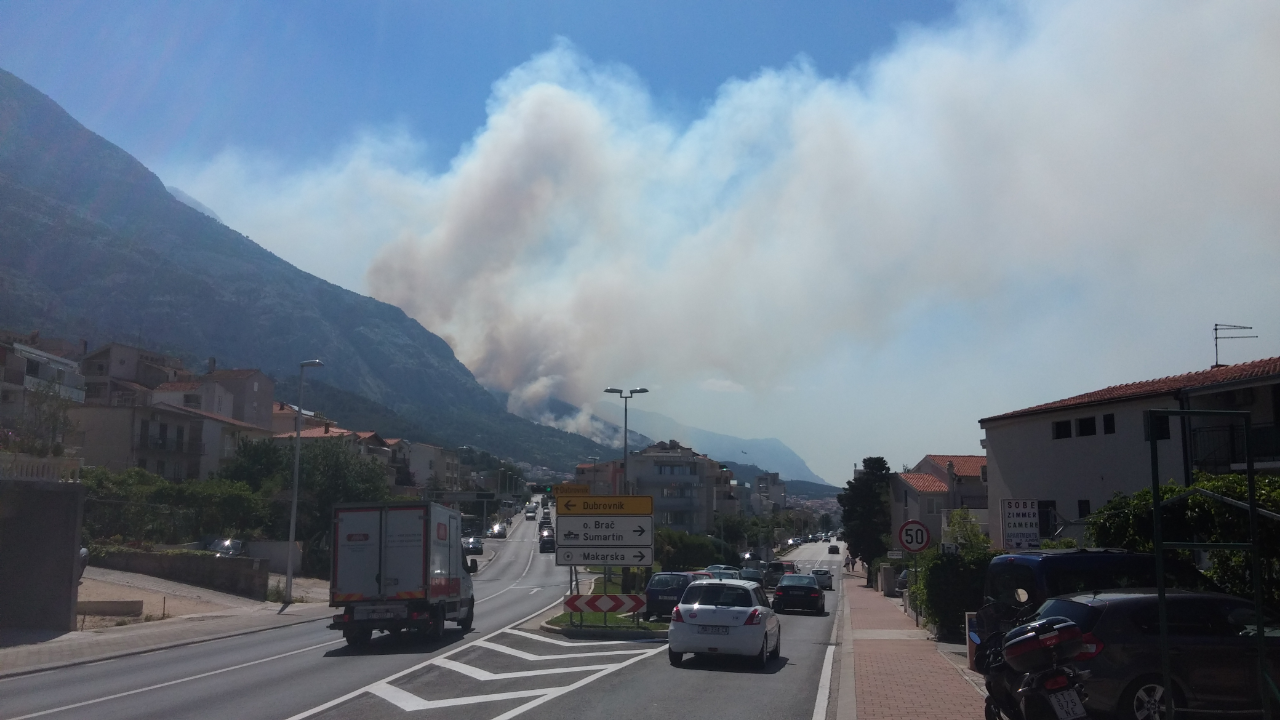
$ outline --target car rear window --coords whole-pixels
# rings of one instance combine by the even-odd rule
[[[760,580],[764,575],[760,572],[755,570],[742,570],[740,573],[742,579],[747,580]]]
[[[1042,604],[1036,614],[1036,618],[1055,617],[1065,617],[1071,620],[1079,627],[1082,632],[1091,632],[1101,615],[1101,610],[1085,604],[1063,599],[1051,599]]]
[[[815,576],[822,575],[826,575],[830,574],[830,571],[825,569],[814,569],[811,573]]]
[[[755,607],[755,602],[749,590],[743,587],[713,584],[705,585],[692,585],[684,593],[681,603],[688,605],[708,605],[738,607]]]
[[[687,576],[675,575],[655,575],[649,582],[648,589],[666,589],[682,587],[689,583]]]
[[[785,568],[782,562],[771,562],[768,566],[768,571],[772,573],[780,573],[785,572]]]
[[[779,585],[785,585],[816,586],[816,578],[810,575],[785,575],[779,581]]]

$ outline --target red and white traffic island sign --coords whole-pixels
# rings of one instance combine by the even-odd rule
[[[607,612],[624,613],[643,610],[646,604],[646,599],[644,595],[569,595],[566,599],[564,606],[566,612]]]
[[[900,527],[898,533],[899,542],[904,550],[913,553],[921,552],[930,545],[930,533],[928,527],[920,521],[915,519],[904,522]]]

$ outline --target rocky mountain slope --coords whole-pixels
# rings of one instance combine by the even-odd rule
[[[0,70],[0,326],[88,340],[93,346],[112,340],[144,345],[196,360],[215,355],[223,366],[259,367],[281,379],[296,375],[299,361],[315,357],[324,359],[323,381],[384,405],[446,443],[479,446],[501,456],[567,470],[581,457],[619,454],[584,438],[512,416],[480,385],[443,340],[393,306],[347,291],[295,268],[237,232],[176,199],[153,173],[124,151],[85,128],[48,97],[10,73]]]

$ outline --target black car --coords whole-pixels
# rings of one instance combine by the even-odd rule
[[[556,545],[554,534],[548,531],[542,534],[539,539],[539,552],[544,553],[555,553]]]
[[[811,575],[788,574],[781,577],[775,589],[772,607],[777,612],[783,612],[788,609],[803,609],[818,613],[825,613],[825,596],[815,577]]]
[[[1164,710],[1156,711],[1164,697],[1159,645],[1158,600],[1155,589],[1145,588],[1069,594],[1048,600],[1039,607],[1034,617],[1065,617],[1075,622],[1085,634],[1084,650],[1072,660],[1077,669],[1090,671],[1084,683],[1086,709],[1093,714],[1112,716],[1126,720],[1164,717]],[[1167,621],[1175,705],[1199,715],[1203,712],[1236,714],[1261,711],[1256,669],[1256,614],[1250,602],[1229,595],[1171,589],[1167,591]],[[1268,616],[1263,624],[1272,681],[1280,684],[1280,622]],[[996,692],[1016,691],[1018,678],[1008,673]]]
[[[652,576],[645,590],[646,600],[646,606],[642,618],[647,621],[652,617],[659,617],[671,614],[672,610],[678,603],[686,587],[694,580],[693,576],[683,572],[659,572]]]
[[[764,574],[761,570],[749,568],[745,568],[738,572],[741,579],[755,582],[764,587]]]

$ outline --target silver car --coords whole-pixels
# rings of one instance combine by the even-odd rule
[[[819,587],[826,590],[833,590],[833,577],[830,570],[823,568],[814,568],[811,573],[817,581]]]

